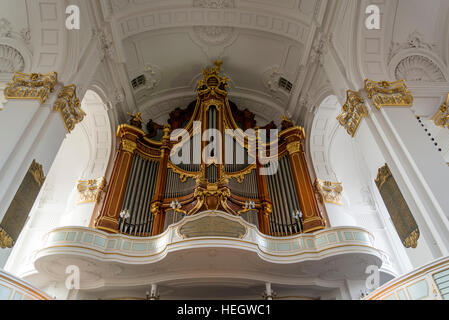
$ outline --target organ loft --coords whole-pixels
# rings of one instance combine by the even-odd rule
[[[304,129],[293,124],[288,118],[284,117],[279,129],[273,122],[260,126],[256,123],[254,114],[247,110],[241,110],[228,97],[229,78],[220,74],[222,61],[216,61],[214,66],[203,70],[203,78],[197,85],[197,99],[184,108],[177,108],[171,112],[167,123],[159,124],[150,120],[147,124],[147,134],[143,129],[140,114],[132,115],[129,123],[118,126],[117,134],[120,144],[109,185],[102,208],[94,223],[95,228],[113,233],[121,233],[141,237],[155,236],[164,232],[169,225],[178,222],[184,217],[211,210],[218,210],[234,216],[239,216],[258,227],[263,234],[280,237],[317,231],[326,227],[326,223],[317,201],[306,161],[304,144],[305,138]]]

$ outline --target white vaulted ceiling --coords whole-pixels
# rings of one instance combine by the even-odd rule
[[[134,90],[130,85],[124,91],[132,94],[135,108],[143,113],[144,120],[151,118],[160,122],[165,121],[170,111],[177,107],[183,108],[194,99],[196,82],[201,78],[202,68],[212,64],[214,60],[220,59],[224,61],[222,70],[231,80],[230,99],[237,103],[240,108],[247,108],[256,113],[256,119],[263,123],[274,120],[279,123],[281,115],[288,114],[287,110],[304,81],[300,76],[302,68],[307,64],[316,31],[320,24],[327,1],[305,0],[163,0],[114,0],[102,2],[102,9],[105,17],[114,26],[113,31],[114,42],[117,48],[117,59],[125,64],[126,83],[130,84],[131,80],[145,74],[146,84]],[[289,92],[279,87],[278,83],[281,76],[293,83],[293,90]]]

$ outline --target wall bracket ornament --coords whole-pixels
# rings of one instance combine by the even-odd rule
[[[367,79],[365,81],[365,89],[367,93],[369,99],[371,99],[373,103],[379,111],[383,107],[387,106],[398,107],[396,106],[407,107],[411,107],[413,104],[413,97],[411,93],[407,88],[407,86],[404,80],[400,80],[392,82],[386,81],[380,81],[378,82]]]
[[[79,193],[79,197],[78,204],[89,203],[94,203],[99,201],[101,197],[101,193],[105,187],[105,177],[100,177],[100,178],[88,180],[82,180],[78,181],[77,189]]]
[[[366,107],[364,103],[364,99],[360,96],[358,92],[350,90],[347,90],[347,98],[345,103],[342,108],[342,112],[338,115],[337,119],[341,126],[343,126],[351,137],[354,137],[361,122],[363,118],[368,116],[368,112]]]
[[[449,129],[449,93],[446,100],[446,101],[442,104],[438,111],[431,119],[437,127],[445,128]]]
[[[335,182],[325,181],[317,178],[315,181],[314,186],[317,193],[319,193],[322,202],[325,203],[330,203],[335,204],[342,205],[341,196],[341,194],[343,190],[342,183],[338,182]]]
[[[45,103],[50,93],[54,92],[54,88],[58,81],[56,72],[54,72],[47,74],[34,73],[28,74],[20,72],[16,72],[13,77],[11,82],[7,84],[7,85],[4,91],[5,98],[10,100],[13,99],[29,99],[40,100],[41,103]]]
[[[54,111],[59,111],[68,132],[70,133],[75,127],[75,125],[83,120],[86,114],[81,108],[81,104],[79,99],[76,94],[76,85],[71,85],[64,87],[58,95],[58,99],[54,106]]]

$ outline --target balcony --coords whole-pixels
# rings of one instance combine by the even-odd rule
[[[51,298],[45,293],[26,282],[10,274],[0,270],[0,300],[51,300]]]
[[[393,280],[387,283],[367,296],[364,300],[449,300],[449,257],[444,257],[404,275]]]
[[[324,229],[311,234],[303,234],[282,238],[268,236],[259,232],[256,226],[248,223],[241,218],[218,211],[210,211],[191,216],[187,216],[178,223],[170,225],[165,232],[157,236],[144,238],[118,234],[109,234],[99,230],[82,227],[72,227],[58,228],[48,233],[43,246],[36,254],[34,260],[36,269],[40,276],[64,281],[67,277],[66,269],[70,264],[80,267],[81,283],[81,291],[109,287],[129,287],[154,283],[165,283],[195,278],[246,279],[257,281],[270,281],[292,285],[308,283],[312,285],[322,282],[342,281],[349,276],[355,279],[364,279],[366,266],[371,265],[382,266],[381,252],[373,247],[373,236],[362,228],[347,227]]]

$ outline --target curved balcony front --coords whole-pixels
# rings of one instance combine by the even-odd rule
[[[364,300],[449,300],[449,257],[444,257],[393,280],[387,283],[371,293]]]
[[[68,266],[74,265],[80,268],[81,289],[94,289],[109,286],[129,286],[164,282],[195,278],[215,278],[252,279],[256,281],[271,281],[288,284],[322,281],[344,280],[349,276],[355,279],[362,279],[366,277],[365,270],[368,265],[382,266],[381,251],[373,247],[373,236],[364,229],[348,227],[330,228],[310,234],[304,234],[283,238],[272,237],[260,233],[254,225],[248,223],[241,218],[217,211],[209,211],[185,218],[180,222],[170,226],[163,234],[149,238],[133,237],[121,234],[110,234],[99,230],[81,227],[70,227],[58,228],[48,233],[45,239],[43,248],[36,253],[35,267],[40,274],[63,281],[67,278],[66,270]]]
[[[0,270],[0,300],[51,300],[52,298],[45,293],[26,282],[10,274]]]

